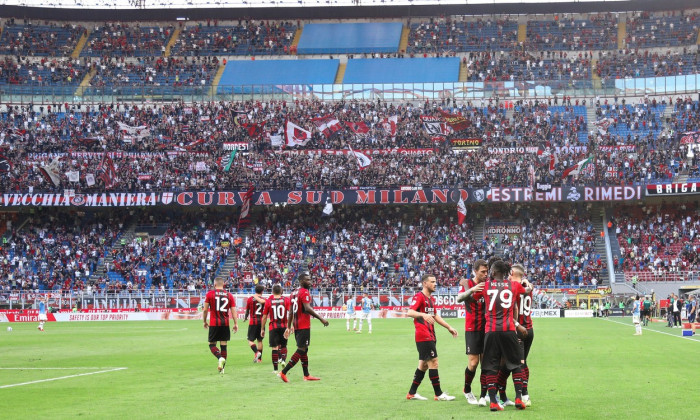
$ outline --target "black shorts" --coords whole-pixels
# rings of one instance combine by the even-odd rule
[[[297,347],[308,347],[310,343],[310,329],[303,329],[301,330],[295,330],[295,338]]]
[[[485,334],[484,347],[484,352],[482,360],[482,371],[487,372],[496,373],[499,369],[503,358],[505,361],[505,366],[507,370],[511,371],[521,366],[522,354],[519,340],[515,331],[499,331],[497,332],[489,332]]]
[[[208,335],[208,342],[213,343],[221,341],[229,341],[231,335],[230,326],[209,326]]]
[[[465,331],[466,354],[471,355],[479,355],[483,353],[484,343],[484,331]]]
[[[436,341],[426,341],[424,342],[416,342],[416,346],[419,354],[419,360],[428,361],[438,357],[436,346]]]
[[[269,331],[269,343],[270,347],[278,347],[276,346],[286,347],[288,339],[284,338],[285,328],[276,328]]]
[[[519,339],[520,339],[522,359],[526,361],[534,338],[534,330],[531,328],[527,330],[528,333],[527,337],[523,338],[518,335]]]
[[[262,325],[259,324],[255,325],[250,325],[248,326],[248,330],[247,337],[248,341],[260,341],[262,340],[261,331],[261,326]]]
[[[650,310],[642,310],[641,313],[642,317],[649,317],[650,315]]]

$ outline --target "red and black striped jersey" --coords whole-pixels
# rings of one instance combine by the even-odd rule
[[[505,279],[503,280],[486,280],[483,291],[474,295],[475,299],[479,297],[483,296],[485,303],[485,316],[486,320],[485,333],[500,331],[515,331],[515,304],[519,302],[520,295],[525,293],[525,289],[518,283]]]
[[[479,331],[483,332],[485,328],[485,322],[484,299],[482,295],[478,300],[474,294],[475,299],[465,302],[466,311],[465,322],[465,331]],[[473,279],[468,279],[468,288],[472,288],[477,284]],[[459,293],[462,293],[466,291],[466,287],[461,286]]]
[[[270,330],[281,328],[287,328],[288,313],[290,306],[290,302],[289,298],[282,296],[279,297],[269,296],[265,303],[263,314],[267,316],[270,321],[269,326]]]
[[[414,318],[415,334],[415,342],[437,341],[436,340],[434,325],[428,323],[422,318]],[[418,312],[432,315],[436,315],[434,299],[430,295],[429,297],[420,292],[413,297],[410,307],[409,308]]]
[[[261,321],[264,307],[264,304],[256,301],[253,296],[252,296],[247,299],[246,312],[249,317],[249,325],[259,325]]]
[[[533,325],[531,316],[532,310],[532,291],[528,294],[521,293],[518,305],[519,311],[518,321],[523,327],[527,329],[531,329]]]
[[[290,298],[290,303],[292,307],[292,311],[295,313],[294,320],[294,330],[310,329],[310,315],[305,311],[303,303],[311,304],[310,294],[308,289],[301,287],[299,289],[293,292]]]
[[[235,299],[232,294],[222,289],[217,289],[208,291],[205,297],[205,302],[209,304],[209,326],[229,326],[229,313],[235,306]]]

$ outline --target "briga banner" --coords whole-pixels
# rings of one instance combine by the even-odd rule
[[[178,206],[242,206],[246,191],[186,191],[184,192],[145,192],[123,193],[108,192],[68,195],[61,193],[25,193],[1,194],[0,199],[0,207],[120,207],[177,205]],[[264,190],[255,192],[251,203],[255,206],[280,204],[295,205],[323,204],[327,200],[333,204],[357,205],[392,204],[448,204],[457,203],[461,197],[465,202],[472,202],[472,189],[424,188],[412,188],[384,189],[367,187],[355,189],[333,190]]]
[[[650,196],[673,195],[696,194],[700,191],[700,182],[691,182],[689,183],[679,183],[657,184],[648,184],[646,187],[646,195]]]

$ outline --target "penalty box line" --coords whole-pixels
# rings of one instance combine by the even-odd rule
[[[654,330],[656,329],[644,328],[643,326],[643,331],[655,332],[656,333],[667,335],[673,337],[684,339],[688,341],[700,342],[700,340],[697,339],[693,337],[683,336],[677,335],[662,331]],[[607,321],[630,327],[634,327],[634,324],[629,324],[618,321],[607,319]]]
[[[54,381],[73,378],[92,375],[112,372],[124,370],[129,369],[126,367],[119,367],[110,369],[84,373],[51,378],[32,381],[20,383],[5,385],[0,386],[0,389],[10,388],[15,387],[34,384]],[[9,368],[12,369],[20,369],[18,368]],[[71,369],[69,368],[62,368],[65,369]]]

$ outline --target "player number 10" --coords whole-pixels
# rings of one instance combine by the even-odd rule
[[[273,315],[276,320],[280,320],[284,318],[284,306],[282,305],[278,305],[273,307]]]
[[[501,307],[506,308],[510,308],[513,302],[513,293],[509,290],[505,289],[500,291],[500,295]],[[486,291],[490,298],[489,301],[489,311],[492,311],[497,297],[499,294],[499,290],[495,289]]]

